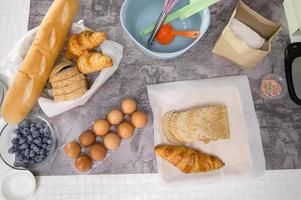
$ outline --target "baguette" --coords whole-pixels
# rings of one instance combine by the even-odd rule
[[[14,81],[10,87],[4,99],[2,106],[2,115],[5,121],[11,124],[17,124],[24,119],[31,110],[41,93],[50,75],[52,69],[64,45],[65,38],[66,38],[72,24],[74,16],[75,16],[79,8],[79,0],[55,0],[52,4],[43,20],[42,21],[39,27],[36,35],[30,48],[27,53],[19,70],[17,73]]]

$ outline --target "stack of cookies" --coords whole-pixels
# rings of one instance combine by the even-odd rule
[[[84,75],[79,71],[77,67],[72,67],[72,62],[66,61],[56,66],[53,70],[50,77],[49,81],[52,87],[51,91],[53,96],[54,101],[59,102],[64,101],[73,100],[80,97],[84,95],[87,90],[87,81]]]

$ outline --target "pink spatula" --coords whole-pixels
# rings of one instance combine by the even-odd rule
[[[149,48],[152,44],[159,31],[167,16],[170,11],[172,10],[179,0],[165,0],[164,4],[163,9],[160,15],[152,32],[150,37],[149,38],[147,42],[147,48]]]

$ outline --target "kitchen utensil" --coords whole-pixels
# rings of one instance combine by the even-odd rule
[[[10,154],[8,151],[9,149],[12,145],[11,140],[17,136],[12,131],[18,127],[18,125],[12,125],[8,124],[1,119],[0,120],[1,131],[0,134],[0,157],[5,164],[10,167],[14,169],[22,170],[31,169],[41,165],[44,163],[50,162],[50,160],[55,151],[56,147],[56,135],[55,130],[46,119],[42,118],[41,116],[35,115],[30,115],[25,118],[26,119],[24,120],[29,119],[33,122],[40,122],[46,125],[50,130],[53,140],[52,148],[51,149],[48,155],[45,160],[29,167],[27,168],[14,166],[15,158],[15,154]]]
[[[168,15],[165,20],[164,23],[169,23],[177,19],[183,20],[188,18],[201,11],[218,2],[220,0],[193,0],[195,1],[190,1],[188,5],[184,6],[183,7]],[[154,29],[155,25],[155,23],[151,23],[151,24],[145,27],[143,27],[143,31],[140,32],[141,36],[144,36],[148,34]]]
[[[32,196],[35,191],[36,187],[36,183],[35,179],[33,175],[30,171],[26,170],[21,170],[23,171],[17,170],[12,170],[7,174],[2,183],[1,189],[4,197],[9,200],[24,200],[28,199]]]
[[[160,15],[160,10],[162,7],[162,0],[125,0],[121,8],[120,18],[121,24],[125,32],[129,35],[128,39],[133,40],[136,44],[146,55],[159,59],[170,59],[178,56],[184,53],[198,42],[206,32],[209,26],[210,22],[210,12],[208,8],[186,19],[182,20],[175,20],[170,24],[177,30],[196,30],[201,33],[197,39],[193,40],[182,37],[176,37],[172,43],[168,45],[164,46],[156,42],[153,44],[151,49],[146,48],[146,44],[149,36],[141,36],[140,31],[147,25],[151,23],[156,20],[156,16]],[[173,10],[179,9],[184,6],[188,5],[191,2],[188,0],[180,0],[177,4]],[[134,48],[133,50],[135,54],[140,53]]]
[[[163,24],[159,31],[156,37],[156,41],[163,45],[167,45],[173,41],[175,37],[176,36],[180,36],[190,38],[194,38],[194,39],[198,37],[200,33],[197,31],[178,31],[174,30],[172,26],[169,24],[165,24],[164,26]]]
[[[151,34],[147,42],[147,48],[149,48],[152,44],[156,36],[160,29],[166,18],[168,13],[172,10],[179,0],[165,0],[163,7],[163,9],[157,21],[152,33]]]
[[[288,45],[285,52],[285,68],[287,84],[290,97],[296,104],[301,105],[301,43],[293,43],[289,45]]]

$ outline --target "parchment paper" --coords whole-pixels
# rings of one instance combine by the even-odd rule
[[[178,82],[153,85],[147,86],[150,103],[154,114],[154,135],[155,145],[168,143],[161,130],[161,120],[164,114],[171,110],[181,111],[192,107],[213,104],[222,104],[227,105],[230,130],[230,139],[224,140],[212,141],[207,144],[201,142],[197,142],[187,145],[217,156],[224,161],[225,165],[222,169],[207,173],[189,174],[185,174],[161,158],[157,157],[158,171],[165,182],[183,182],[187,181],[208,183],[213,181],[222,180],[231,180],[237,178],[255,177],[263,173],[265,169],[265,164],[259,128],[247,77],[245,76],[233,76],[231,77],[218,78],[203,80]]]

